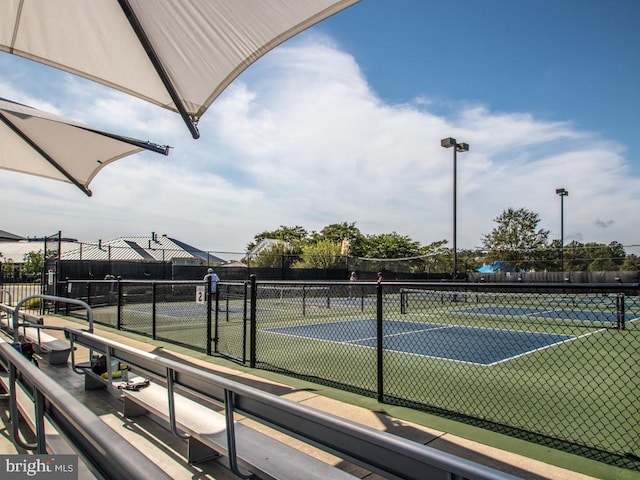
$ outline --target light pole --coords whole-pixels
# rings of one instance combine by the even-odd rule
[[[449,137],[441,140],[441,146],[445,148],[453,147],[453,206],[453,264],[452,275],[454,281],[457,276],[457,152],[465,152],[469,151],[469,145],[466,143],[459,143],[453,138]]]
[[[564,188],[556,188],[556,194],[560,196],[561,200],[561,236],[560,243],[561,241],[560,248],[560,261],[561,271],[564,271],[563,255],[564,241],[564,197],[568,196],[569,192]]]

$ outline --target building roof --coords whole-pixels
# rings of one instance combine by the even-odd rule
[[[60,241],[61,260],[96,260],[129,261],[170,261],[181,260],[191,263],[196,260],[206,264],[224,263],[225,260],[173,238],[153,234],[152,236],[122,237],[108,241],[93,243],[73,241]],[[0,231],[0,262],[23,263],[25,255],[31,252],[42,252],[44,248],[44,239],[22,239],[16,236],[18,240],[11,240],[2,238],[2,234],[13,235],[6,232]]]
[[[0,230],[0,241],[11,241],[26,240],[25,238],[2,230]]]
[[[66,251],[61,257],[62,260],[100,260],[123,261],[171,261],[175,259],[195,258],[208,263],[224,262],[224,260],[207,252],[165,235],[159,236],[155,235],[149,236],[123,237],[91,244],[85,243],[76,244],[75,249]]]
[[[42,252],[44,248],[44,240],[38,240],[4,241],[0,242],[0,262],[17,263],[23,263],[25,255],[31,252]],[[63,254],[68,251],[73,250],[78,248],[78,242],[63,242],[60,243],[61,250]]]

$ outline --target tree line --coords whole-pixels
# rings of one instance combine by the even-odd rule
[[[441,273],[452,272],[452,251],[446,238],[424,245],[396,232],[368,235],[363,234],[353,221],[326,225],[320,232],[310,231],[300,226],[284,226],[257,234],[247,247],[249,253],[264,240],[277,240],[254,255],[249,255],[243,260],[254,267],[295,268],[361,268],[371,264],[370,269],[384,269],[417,273]],[[506,269],[520,271],[640,271],[640,258],[633,254],[627,255],[622,244],[616,241],[606,244],[593,242],[583,243],[575,241],[562,245],[558,239],[549,240],[549,230],[539,228],[540,215],[525,208],[508,208],[494,219],[495,225],[490,232],[482,236],[481,247],[474,249],[458,249],[458,271],[474,271],[483,265],[499,261]]]

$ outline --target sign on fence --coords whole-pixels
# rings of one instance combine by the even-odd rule
[[[196,286],[196,300],[195,300],[197,304],[204,304],[205,302],[205,287],[203,286]]]

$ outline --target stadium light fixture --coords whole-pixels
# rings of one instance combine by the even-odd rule
[[[465,152],[469,151],[469,144],[465,143],[458,143],[452,136],[441,140],[441,146],[445,148],[449,148],[453,147],[453,237],[452,241],[453,245],[453,254],[452,277],[454,281],[457,276],[457,152]]]
[[[564,243],[564,197],[568,196],[569,192],[564,188],[556,188],[556,194],[560,196],[561,200],[561,236],[560,243],[561,241],[560,248],[560,261],[561,271],[564,271],[563,255]]]

